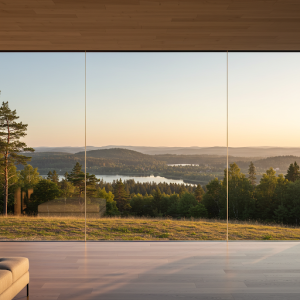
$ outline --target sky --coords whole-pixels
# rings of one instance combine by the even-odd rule
[[[202,147],[219,146],[226,146],[227,53],[221,52],[207,53],[175,52],[153,53],[149,52],[103,53],[87,53],[86,78],[87,124],[87,145],[92,146],[104,146],[109,145]],[[38,53],[0,52],[0,77],[1,103],[8,101],[11,109],[16,109],[19,120],[29,125],[25,140],[28,146],[35,147],[84,146],[85,83],[85,53]],[[241,53],[235,52],[228,55],[229,147],[264,146],[300,147],[300,140],[297,135],[300,130],[299,114],[300,110],[300,53]]]

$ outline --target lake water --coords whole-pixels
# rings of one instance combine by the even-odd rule
[[[121,177],[122,181],[132,179],[134,179],[136,183],[137,182],[143,183],[148,182],[162,183],[164,182],[169,183],[186,184],[188,183],[184,183],[183,180],[178,180],[168,179],[164,177],[156,176],[150,175],[152,176],[147,176],[139,177],[135,176],[117,175],[96,175],[96,178],[101,179],[106,182],[111,183],[115,180],[115,181],[120,179]],[[65,176],[59,175],[59,180],[62,180],[64,177]],[[45,178],[48,176],[46,175],[41,175]]]

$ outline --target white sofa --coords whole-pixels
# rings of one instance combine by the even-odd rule
[[[27,258],[21,257],[10,257],[6,258],[0,258],[0,300],[10,300],[14,298],[21,290],[27,286],[27,298],[29,295],[29,262]]]

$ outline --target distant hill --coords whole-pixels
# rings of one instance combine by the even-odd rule
[[[228,151],[230,156],[241,157],[267,157],[276,156],[289,155],[300,156],[300,148],[295,148],[273,147],[229,147]],[[225,156],[227,152],[226,147],[209,147],[201,148],[189,147],[184,148],[170,149],[163,148],[165,149],[149,150],[145,151],[145,153],[150,154],[166,154],[187,155],[216,155]]]
[[[158,160],[164,161],[168,164],[197,164],[201,165],[205,164],[214,165],[218,164],[225,165],[227,160],[225,155],[209,155],[205,154],[201,155],[183,155],[166,154],[162,155],[154,155],[154,157]],[[237,162],[235,163],[237,163],[241,161],[249,164],[250,161],[254,161],[258,158],[254,157],[243,157],[229,156],[229,163]]]
[[[145,174],[165,174],[176,177],[186,175],[190,172],[197,172],[184,166],[186,174],[177,173],[182,169],[173,169],[165,164],[196,164],[203,168],[207,168],[209,174],[212,168],[215,172],[222,172],[226,166],[226,156],[213,154],[191,155],[163,154],[165,155],[149,155],[133,150],[118,148],[113,148],[109,149],[103,149],[87,151],[87,166],[88,172],[98,174]],[[81,151],[74,154],[65,152],[44,152],[26,153],[25,155],[33,157],[29,163],[34,167],[38,167],[40,174],[47,174],[49,170],[56,170],[63,175],[65,171],[70,172],[77,161],[84,167],[84,152]],[[248,173],[249,162],[252,161],[257,169],[258,173],[262,173],[271,167],[278,168],[277,173],[286,173],[289,165],[295,161],[300,165],[300,156],[290,155],[284,155],[268,157],[263,157],[247,156],[243,157],[229,155],[229,163],[237,163],[244,173]],[[23,169],[23,165],[17,165],[18,169]],[[259,150],[270,150],[268,148]],[[197,174],[198,178],[201,174]]]
[[[64,156],[73,155],[72,153],[62,152],[34,152],[32,153],[25,153],[25,154],[23,153],[22,155],[33,157],[51,157]]]
[[[135,146],[114,146],[110,145],[108,146],[99,147],[89,146],[87,147],[87,151],[89,151],[120,148],[139,152],[143,154],[154,155],[170,154],[179,155],[216,155],[225,156],[227,151],[225,147],[157,147]],[[257,157],[288,156],[286,155],[300,156],[300,147],[229,147],[229,155],[237,157]],[[64,152],[71,153],[75,154],[84,151],[84,147],[36,147],[36,152]]]
[[[285,173],[287,170],[290,164],[295,162],[296,161],[300,166],[300,157],[294,156],[278,156],[276,157],[270,157],[263,159],[255,161],[254,164],[258,167],[262,168],[267,169],[271,167],[275,168],[279,168],[280,170],[281,171]]]
[[[102,158],[123,159],[139,159],[144,158],[148,159],[152,157],[149,155],[143,154],[143,153],[131,150],[119,148],[113,148],[111,149],[104,149],[87,151],[87,157]],[[76,156],[84,156],[85,152],[83,151],[81,152],[75,153]]]
[[[61,152],[34,152],[32,153],[25,153],[26,156],[32,157],[31,161],[28,163],[35,168],[37,167],[42,174],[46,174],[49,170],[49,169],[58,171],[62,170],[66,170],[70,171],[73,168],[77,161],[83,165],[85,160],[78,157],[71,153]],[[20,170],[24,168],[24,166],[19,164],[17,167]],[[87,163],[91,164],[90,162]]]
[[[151,164],[155,163],[158,164],[162,164],[162,162],[155,159],[155,157],[132,150],[125,149],[119,148],[113,148],[111,149],[107,149],[95,150],[87,151],[87,158],[108,159],[113,160],[117,160],[117,162],[127,165],[147,164]],[[73,154],[78,157],[84,157],[85,153],[84,152],[81,152]]]
[[[70,153],[74,154],[85,150],[85,147],[35,147],[35,153],[40,152],[55,152],[66,153]],[[102,147],[87,146],[87,151],[92,150],[100,149]]]
[[[155,159],[153,156],[140,153],[132,150],[122,149],[103,149],[101,150],[95,150],[87,151],[87,167],[92,169],[94,171],[102,168],[102,172],[107,172],[113,168],[119,171],[127,167],[138,167],[143,169],[158,166],[164,166],[165,162]],[[46,174],[50,169],[53,170],[55,169],[62,172],[70,171],[78,161],[83,167],[84,163],[84,152],[73,153],[61,152],[35,152],[33,153],[25,153],[24,155],[32,157],[31,161],[29,162],[34,168],[37,167],[42,173]],[[17,169],[23,169],[23,165],[18,165]]]

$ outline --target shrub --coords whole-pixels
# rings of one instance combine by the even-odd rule
[[[35,186],[34,188],[34,192],[31,196],[30,200],[26,203],[27,208],[26,209],[26,213],[29,214],[36,214],[38,210],[38,205],[42,204],[43,203],[54,199],[60,196],[61,192],[58,187],[57,184],[49,180],[45,179],[41,179]]]

